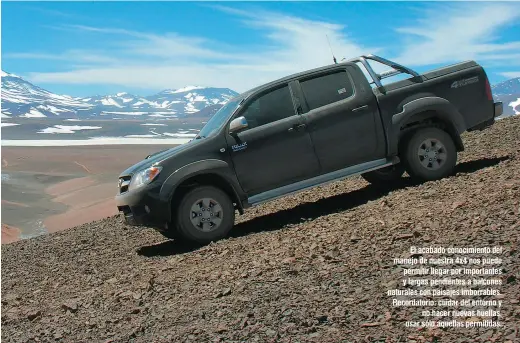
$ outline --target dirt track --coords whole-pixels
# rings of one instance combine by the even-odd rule
[[[2,246],[2,342],[13,342],[348,342],[520,342],[520,261],[519,257],[520,225],[520,117],[501,120],[489,130],[464,135],[466,151],[460,155],[455,175],[441,181],[415,184],[406,178],[386,190],[375,189],[359,178],[336,183],[254,208],[240,218],[231,238],[200,248],[180,245],[174,241],[165,241],[159,234],[127,227],[116,217],[61,232]],[[417,308],[394,308],[385,291],[397,287],[403,271],[392,264],[393,257],[410,257],[407,251],[412,246],[503,246],[501,299],[505,302],[501,310],[503,327],[474,329],[416,329],[403,327],[405,320],[418,319],[420,312]]]

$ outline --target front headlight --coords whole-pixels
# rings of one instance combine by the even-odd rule
[[[150,183],[151,182],[157,177],[162,169],[162,167],[160,166],[153,166],[136,173],[132,178],[129,186],[129,190],[135,189]]]

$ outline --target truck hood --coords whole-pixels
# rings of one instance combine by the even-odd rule
[[[119,175],[121,176],[126,176],[131,175],[141,170],[149,167],[156,163],[158,163],[166,159],[168,159],[181,152],[190,148],[199,143],[199,141],[194,139],[188,142],[173,148],[167,149],[151,155],[148,159],[145,159],[139,162],[128,168]]]

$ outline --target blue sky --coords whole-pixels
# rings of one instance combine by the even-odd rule
[[[422,71],[467,59],[475,59],[484,66],[493,83],[520,75],[520,5],[509,2],[299,2],[2,2],[1,20],[2,38],[2,70],[22,76],[42,87],[54,92],[76,96],[85,96],[125,91],[141,95],[147,95],[165,89],[194,85],[228,87],[240,92],[282,76],[331,63],[332,59],[327,42],[327,35],[338,60],[363,54],[375,53]]]

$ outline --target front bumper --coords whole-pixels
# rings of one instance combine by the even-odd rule
[[[125,223],[129,225],[136,226],[153,227],[151,228],[163,227],[168,221],[169,212],[168,211],[168,205],[159,199],[159,194],[158,187],[149,185],[140,189],[129,191],[116,195],[115,200],[119,211],[124,217]]]

